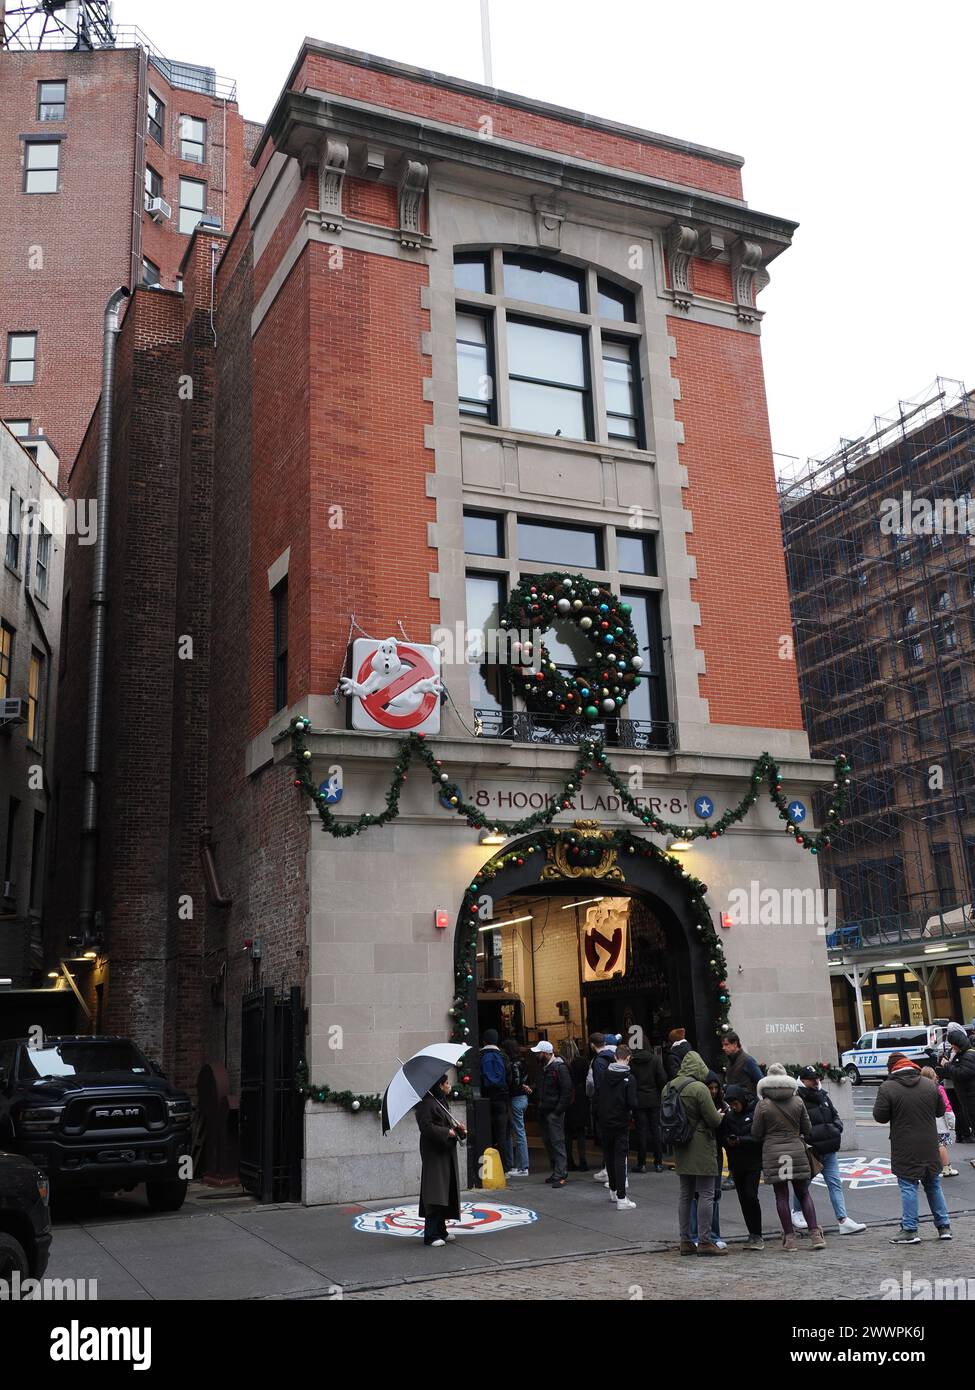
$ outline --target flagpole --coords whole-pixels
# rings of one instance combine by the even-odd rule
[[[489,0],[480,0],[482,49],[484,77],[485,86],[494,87],[491,45]]]

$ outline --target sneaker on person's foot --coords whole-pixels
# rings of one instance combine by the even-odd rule
[[[606,1182],[608,1179],[608,1173],[604,1166],[592,1175],[595,1182]]]
[[[958,1170],[957,1170],[949,1164],[942,1169],[941,1176],[943,1177],[958,1176]]]
[[[624,1197],[623,1199],[617,1199],[616,1205],[618,1210],[624,1210],[635,1209],[637,1205],[636,1203],[628,1198]]]
[[[653,1166],[653,1170],[658,1173],[664,1170],[663,1164],[660,1162],[655,1162]],[[973,1166],[975,1166],[975,1160],[973,1160]]]
[[[697,1247],[693,1242],[681,1240],[679,1250],[681,1256],[697,1255]]]
[[[697,1251],[698,1255],[705,1256],[710,1256],[727,1255],[728,1251],[724,1243],[702,1241],[698,1243]]]
[[[862,1232],[866,1229],[865,1223],[859,1222],[848,1216],[838,1223],[838,1229],[841,1234],[850,1234]]]
[[[430,1242],[431,1247],[444,1247],[447,1242],[443,1239],[438,1239]]]
[[[765,1251],[765,1243],[761,1235],[749,1235],[744,1249],[751,1251]]]
[[[796,1238],[794,1232],[783,1233],[782,1238],[782,1249],[787,1252],[792,1253],[797,1252],[798,1248]]]
[[[457,1238],[455,1233],[448,1232],[445,1238],[447,1242],[454,1242]]]
[[[729,1177],[722,1179],[721,1186],[721,1190],[725,1191],[734,1190],[735,1185],[733,1179]]]
[[[804,1231],[808,1229],[807,1223],[801,1212],[794,1212],[792,1214],[792,1222],[795,1229]]]
[[[921,1243],[917,1230],[907,1230],[902,1228],[897,1235],[888,1242],[894,1245],[911,1245]]]
[[[647,1168],[645,1164],[640,1164],[635,1167],[632,1171],[638,1174],[643,1174],[647,1172]]]
[[[938,1240],[952,1240],[952,1233],[950,1227],[944,1227],[938,1228]]]

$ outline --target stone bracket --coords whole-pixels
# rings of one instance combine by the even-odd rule
[[[738,319],[744,322],[753,322],[761,317],[761,313],[755,306],[755,295],[769,283],[769,277],[762,263],[762,247],[760,243],[739,238],[731,246],[731,266],[734,297]]]
[[[400,244],[405,248],[417,249],[430,241],[420,229],[420,214],[429,171],[426,163],[404,158],[398,185],[399,225]]]
[[[319,206],[322,229],[341,233],[343,224],[342,213],[342,187],[349,160],[349,147],[346,142],[327,137],[323,143],[319,167]]]
[[[671,282],[671,290],[675,306],[685,311],[690,308],[693,298],[689,282],[689,271],[691,258],[697,251],[700,235],[699,231],[694,227],[675,221],[667,227],[666,242]]]
[[[535,220],[537,243],[539,247],[557,251],[561,249],[561,236],[564,219],[564,213],[555,205],[546,199],[533,196],[531,201]]]

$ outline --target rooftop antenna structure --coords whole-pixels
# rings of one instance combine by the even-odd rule
[[[40,0],[34,3],[19,4],[15,2],[0,7],[3,17],[3,28],[0,47],[10,50],[39,51],[49,49],[72,51],[89,51],[115,47],[116,35],[111,0]]]
[[[494,87],[491,44],[489,0],[480,0],[481,30],[484,82],[487,87]]]

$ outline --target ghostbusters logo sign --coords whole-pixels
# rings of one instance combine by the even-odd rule
[[[418,732],[436,734],[440,729],[440,651],[436,646],[412,643],[390,638],[383,640],[363,638],[354,640],[352,655],[352,675],[340,678],[341,693],[351,698],[351,727],[357,730],[377,732]]]
[[[461,1203],[461,1220],[447,1222],[448,1230],[466,1235],[483,1235],[532,1224],[538,1220],[537,1213],[531,1209],[505,1204],[478,1201]],[[419,1216],[418,1203],[370,1211],[355,1216],[353,1228],[360,1232],[405,1237],[422,1237],[424,1226],[423,1218]]]

